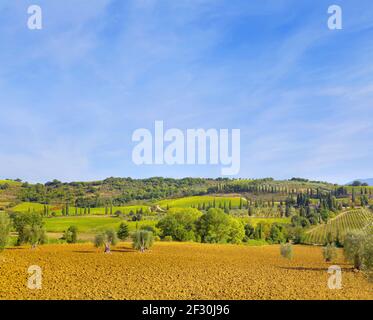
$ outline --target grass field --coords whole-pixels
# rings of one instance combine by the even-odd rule
[[[10,186],[21,186],[22,184],[22,182],[15,181],[13,180],[1,180],[0,178],[0,184],[8,184]]]
[[[62,232],[68,229],[68,227],[73,225],[77,227],[79,232],[84,233],[88,233],[93,234],[103,230],[109,229],[113,229],[117,230],[121,222],[125,221],[121,218],[113,217],[104,217],[86,216],[84,217],[64,217],[46,218],[44,219],[45,227],[47,232],[56,233]],[[154,226],[158,222],[155,220],[144,220],[136,222],[131,221],[127,222],[129,226],[130,231],[136,230],[136,227],[140,228],[142,226]]]
[[[19,212],[37,212],[42,213],[44,210],[44,205],[39,203],[23,202],[11,208],[12,211]],[[143,214],[150,214],[150,207],[143,205],[133,205],[131,206],[113,206],[111,211],[114,215],[118,211],[124,214],[128,214],[132,211],[134,213],[139,212],[142,208]],[[98,208],[90,208],[90,215],[105,215],[107,210],[108,214],[110,214],[110,208],[109,206],[106,210],[103,206]],[[48,205],[50,213],[54,212],[58,215],[62,215],[62,205]],[[79,215],[84,213],[84,209],[76,208],[71,206],[69,209],[69,215],[73,217],[76,213]]]
[[[12,211],[19,212],[43,212],[44,206],[43,204],[37,203],[25,202],[23,202],[11,208]],[[55,208],[56,210],[60,208],[58,208],[51,207],[52,212]]]
[[[291,219],[289,218],[268,218],[250,217],[245,217],[247,218],[242,218],[243,221],[246,222],[250,223],[253,227],[256,227],[257,224],[261,222],[267,223],[270,224],[276,223],[281,224],[289,224],[291,223]]]
[[[207,207],[207,205],[211,204],[215,201],[217,207],[226,205],[228,207],[230,202],[233,209],[234,208],[238,208],[240,204],[240,197],[225,197],[203,196],[195,196],[191,197],[187,197],[176,199],[168,199],[157,202],[158,205],[164,208],[169,207],[169,208],[174,207],[191,207],[193,206],[197,208],[199,204],[201,207],[204,203]],[[242,199],[244,205],[246,204],[246,200]]]
[[[328,234],[330,234],[335,238],[338,236],[341,241],[342,241],[347,232],[354,230],[362,230],[369,225],[373,225],[373,213],[365,209],[358,209],[354,210],[350,210],[340,214],[336,217],[330,220],[325,224],[317,226],[308,232],[306,234],[306,242],[316,244],[323,244],[326,242]]]
[[[341,266],[343,271],[343,288],[339,290],[330,290],[327,286],[329,275],[327,271],[329,265],[322,260],[321,249],[317,247],[295,246],[293,261],[286,260],[279,255],[279,246],[269,246],[255,247],[235,245],[213,245],[190,243],[163,243],[157,242],[150,251],[143,253],[133,251],[129,244],[122,243],[113,250],[112,254],[103,254],[102,249],[95,249],[92,244],[62,245],[46,245],[33,250],[29,248],[11,248],[1,253],[0,276],[0,299],[187,299],[371,299],[373,286],[359,273],[353,272],[352,268],[343,261],[341,254],[335,263]],[[31,290],[26,287],[28,267],[36,264],[42,268],[42,290]]]

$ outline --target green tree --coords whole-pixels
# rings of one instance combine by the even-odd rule
[[[264,240],[269,238],[271,226],[269,223],[261,222],[259,222],[256,226],[254,236],[255,239],[260,240]]]
[[[245,236],[245,231],[244,224],[240,221],[236,219],[232,218],[230,220],[230,229],[229,233],[228,240],[229,243],[238,244],[242,242],[242,241]]]
[[[291,260],[293,257],[293,249],[292,244],[288,243],[286,244],[281,244],[280,248],[280,252],[281,256],[282,256],[287,259]]]
[[[42,216],[35,212],[31,213],[17,213],[13,218],[13,224],[15,229],[18,234],[17,245],[20,245],[26,243],[30,243],[34,249],[38,244],[44,244],[46,240],[46,235],[43,223]]]
[[[119,227],[119,229],[117,233],[119,239],[123,241],[127,239],[129,235],[129,227],[127,223],[126,222],[122,222]]]
[[[373,233],[372,233],[367,236],[365,243],[362,257],[363,263],[363,270],[367,275],[369,280],[373,282]]]
[[[360,270],[361,270],[363,262],[363,258],[365,242],[366,238],[365,233],[361,231],[352,231],[354,232],[349,232],[346,236],[344,242],[344,254],[346,258],[348,261],[353,263],[355,269]]]
[[[247,238],[248,239],[253,239],[254,237],[255,229],[250,223],[246,223],[244,227],[245,231],[245,235]]]
[[[0,212],[0,252],[3,251],[8,242],[10,232],[11,228],[11,221],[7,213],[3,212]]]
[[[368,195],[362,195],[360,198],[361,206],[364,207],[369,205],[369,200],[367,196]]]
[[[200,218],[202,214],[199,210],[191,208],[171,208],[165,217],[158,222],[157,226],[161,231],[162,237],[171,236],[173,240],[180,241],[198,241],[198,236],[196,230],[196,221]]]
[[[298,227],[294,227],[290,226],[287,231],[287,239],[288,241],[292,241],[295,244],[300,244],[304,243],[305,237],[305,232],[303,228],[299,226]]]
[[[332,262],[336,259],[337,255],[337,249],[335,245],[333,244],[327,244],[324,248],[323,246],[323,251],[322,251],[324,259],[327,262]]]
[[[245,235],[245,231],[243,223],[225,214],[222,209],[210,208],[207,213],[203,214],[198,220],[196,224],[198,234],[202,242],[215,243],[240,243],[243,239]]]
[[[63,239],[67,241],[66,242],[70,244],[75,243],[77,243],[78,237],[78,228],[75,226],[71,226],[64,232],[63,237]]]
[[[269,237],[269,240],[273,243],[277,243],[277,244],[285,242],[286,239],[283,230],[284,232],[284,230],[283,226],[279,225],[280,224],[273,223],[271,226]]]
[[[143,230],[139,230],[133,233],[132,234],[133,248],[142,252],[143,252],[148,249],[153,245],[154,240],[153,233],[149,231]]]
[[[94,243],[97,248],[103,246],[104,246],[104,253],[110,253],[111,251],[111,245],[115,246],[116,245],[118,241],[117,236],[114,230],[109,229],[95,236]]]

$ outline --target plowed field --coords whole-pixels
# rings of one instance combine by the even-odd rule
[[[353,272],[351,266],[345,263],[340,252],[340,256],[334,264],[341,266],[343,279],[341,290],[330,290],[327,286],[328,276],[327,269],[330,265],[322,261],[321,247],[294,246],[294,257],[291,262],[281,257],[278,246],[249,247],[236,245],[211,245],[184,243],[157,243],[150,251],[143,253],[133,251],[129,243],[122,243],[113,249],[112,254],[104,254],[89,244],[63,245],[45,245],[33,250],[29,248],[9,248],[0,254],[0,299],[7,299],[373,299],[373,285],[366,281],[362,274]],[[27,289],[28,268],[31,264],[42,268],[42,289]]]

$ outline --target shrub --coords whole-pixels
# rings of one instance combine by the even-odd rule
[[[3,251],[8,242],[11,226],[11,221],[8,215],[8,214],[0,212],[0,251]]]
[[[253,239],[254,237],[255,228],[249,223],[247,223],[244,228],[245,230],[245,236],[249,239]]]
[[[143,252],[148,249],[153,245],[154,238],[152,232],[144,230],[135,231],[132,235],[133,244],[133,248],[142,252]]]
[[[281,256],[282,256],[287,259],[291,260],[293,257],[293,248],[292,244],[288,243],[286,244],[281,244],[280,251]]]
[[[115,211],[114,215],[118,217],[124,216],[123,215],[122,211],[118,210],[116,211]]]
[[[337,249],[335,245],[333,244],[329,244],[325,246],[322,251],[324,259],[327,262],[331,262],[335,260],[337,256]]]
[[[104,253],[109,253],[111,252],[110,248],[112,244],[113,245],[115,246],[117,244],[118,240],[117,236],[114,230],[109,229],[102,233],[96,235],[94,239],[94,244],[97,248],[103,246],[104,246]]]
[[[153,235],[156,235],[157,233],[157,231],[155,227],[150,225],[144,225],[140,227],[140,231],[141,230],[149,231],[153,233]]]
[[[65,242],[72,244],[70,243],[75,243],[77,242],[78,230],[76,226],[71,226],[64,232],[63,239],[67,241]]]
[[[117,233],[119,239],[122,240],[126,240],[128,238],[129,234],[129,228],[127,223],[126,222],[122,222],[119,227],[119,229]]]
[[[173,238],[170,236],[165,236],[163,239],[164,241],[169,242],[173,241]]]

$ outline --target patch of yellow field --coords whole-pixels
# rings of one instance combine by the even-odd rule
[[[122,243],[114,249],[112,254],[106,255],[89,244],[65,245],[46,245],[33,250],[29,248],[10,248],[0,254],[0,299],[7,299],[373,299],[373,287],[361,274],[353,272],[350,265],[345,264],[341,256],[335,264],[341,265],[343,272],[343,288],[339,290],[330,290],[327,286],[328,276],[327,269],[329,265],[322,260],[321,249],[317,247],[295,246],[294,251],[294,259],[290,262],[280,256],[278,246],[253,247],[229,245],[213,245],[189,243],[156,243],[152,250],[145,253],[134,252],[128,243]],[[42,289],[38,290],[27,289],[27,270],[30,265],[38,265],[43,269]]]

